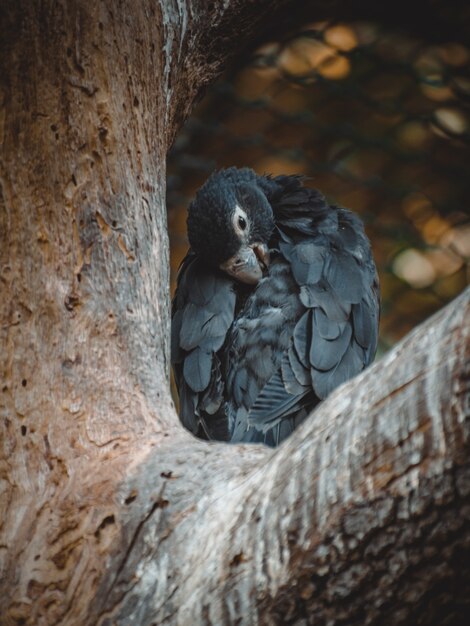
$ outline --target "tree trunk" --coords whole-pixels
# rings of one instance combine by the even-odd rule
[[[166,149],[202,87],[216,75],[229,52],[249,39],[275,4],[266,0],[201,3],[185,1],[93,2],[89,0],[49,3],[4,1],[1,62],[2,66],[0,250],[1,413],[2,449],[0,456],[0,624],[89,624],[350,624],[461,623],[469,600],[468,334],[469,292],[413,334],[377,365],[333,394],[280,450],[200,442],[181,429],[168,388],[169,272],[164,191]]]

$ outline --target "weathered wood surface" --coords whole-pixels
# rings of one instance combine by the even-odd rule
[[[105,596],[110,619],[101,623],[244,624],[301,623],[330,624],[442,624],[449,615],[461,620],[469,609],[470,529],[469,402],[470,396],[470,290],[403,341],[381,361],[333,394],[279,450],[198,442],[181,434],[156,445],[120,489],[121,501],[135,497],[122,514],[122,506],[113,510],[116,526],[131,545],[123,560],[121,551],[110,559],[110,569],[120,574],[102,583],[97,600],[98,614]]]
[[[0,438],[0,623],[10,625],[303,623],[419,623],[444,623],[444,614],[461,616],[468,598],[468,351],[468,292],[416,332],[375,367],[334,394],[288,443],[275,452],[262,448],[209,444],[192,439],[179,425],[168,389],[168,247],[164,198],[165,152],[202,86],[216,76],[224,59],[252,35],[274,3],[237,0],[226,2],[66,2],[42,3],[10,0],[2,5],[0,216]]]

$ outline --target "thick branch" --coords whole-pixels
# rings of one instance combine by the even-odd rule
[[[117,578],[105,583],[96,601],[98,614],[106,607],[113,620],[101,623],[134,623],[249,624],[294,623],[304,617],[308,623],[383,624],[417,623],[438,624],[454,611],[461,618],[469,600],[469,504],[468,427],[470,289],[404,340],[381,361],[333,394],[277,452],[248,446],[209,445],[185,437],[151,453],[123,489],[137,496],[132,505],[140,508],[138,528],[130,522],[136,514],[122,518],[124,535],[132,534],[131,546]]]

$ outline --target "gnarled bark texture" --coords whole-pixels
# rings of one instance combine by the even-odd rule
[[[168,290],[168,247],[164,204],[165,152],[201,88],[216,75],[228,53],[247,41],[278,2],[235,0],[207,3],[185,0],[23,2],[3,2],[1,68],[0,325],[1,409],[0,496],[0,621],[1,625],[222,624],[460,624],[469,608],[470,472],[468,464],[469,406],[469,292],[406,339],[394,351],[359,378],[336,391],[281,449],[203,443],[181,429],[170,398],[168,380],[169,297]]]

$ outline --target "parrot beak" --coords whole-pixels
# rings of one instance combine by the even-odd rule
[[[220,265],[220,269],[239,281],[248,284],[255,285],[260,281],[269,264],[269,252],[267,246],[261,243],[256,243],[242,248],[238,252],[238,253]]]

